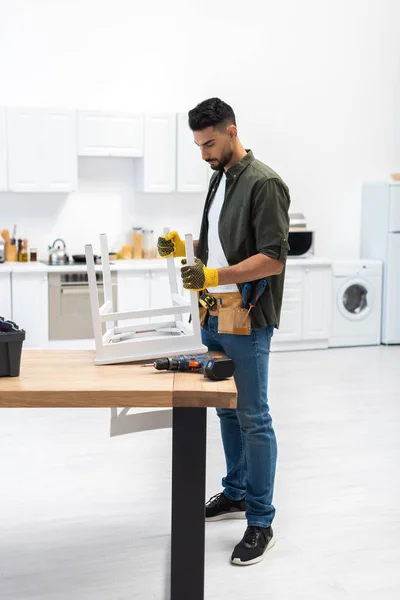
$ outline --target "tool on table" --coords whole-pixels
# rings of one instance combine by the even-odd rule
[[[266,279],[262,279],[253,283],[250,297],[249,304],[248,314],[250,313],[251,309],[255,307],[257,303],[258,300],[265,290],[265,289],[267,285],[267,281]]]
[[[234,374],[235,368],[233,360],[227,357],[219,356],[213,356],[206,354],[199,354],[195,355],[180,355],[168,358],[159,358],[154,361],[153,366],[158,370],[181,371],[185,372],[190,371],[204,373],[204,376],[212,380],[222,380],[230,377]]]
[[[201,294],[199,298],[199,302],[203,307],[208,309],[212,311],[217,309],[217,299],[209,294],[207,293],[203,293],[205,294]]]

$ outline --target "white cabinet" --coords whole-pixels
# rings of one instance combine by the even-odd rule
[[[208,187],[208,172],[211,168],[201,159],[201,151],[196,145],[193,138],[193,134],[188,125],[188,118],[186,113],[180,113],[177,117],[177,192],[205,192]]]
[[[171,306],[171,298],[168,274],[167,269],[153,269],[155,270],[132,271],[118,271],[118,311],[127,311],[152,308],[163,308]],[[120,325],[129,325],[147,322],[149,319],[140,319],[121,322]],[[180,269],[177,269],[178,287],[179,293],[182,293],[183,288],[180,275]],[[156,317],[150,318],[154,321],[171,320],[171,314],[164,317]]]
[[[287,268],[286,270],[284,294],[281,312],[280,323],[279,329],[275,330],[273,338],[274,341],[278,340],[284,342],[297,342],[301,340],[303,335],[302,319],[303,303],[303,269],[293,269]]]
[[[20,328],[26,330],[26,338],[24,343],[24,347],[33,347],[42,348],[47,346],[49,337],[48,334],[48,280],[46,272],[28,272],[18,273],[14,271],[12,274],[12,309],[13,319]]]
[[[331,271],[330,267],[315,267],[304,269],[304,291],[303,314],[303,337],[308,340],[325,339],[329,339],[330,329],[331,305],[331,286],[332,282]]]
[[[145,116],[144,145],[144,158],[136,161],[136,168],[137,186],[139,191],[155,193],[166,193],[175,191],[176,187],[176,114],[151,114]]]
[[[8,183],[9,190],[20,192],[67,192],[77,189],[77,158],[76,135],[76,116],[74,111],[61,109],[21,108],[9,108],[7,112]]]
[[[144,119],[142,115],[134,115],[122,113],[110,113],[99,111],[78,111],[78,156],[85,156],[135,157],[143,157],[144,131]]]
[[[0,108],[0,192],[7,190],[7,161],[6,138],[6,112],[4,108]]]
[[[117,283],[118,289],[118,312],[124,311],[125,312],[135,310],[146,309],[150,307],[150,275],[148,271],[118,271]],[[146,322],[146,318],[120,321],[121,326],[135,325]]]
[[[271,345],[272,350],[295,350],[319,348],[327,348],[330,332],[331,306],[331,287],[332,277],[330,264],[326,263],[311,262],[304,266],[300,263],[292,264],[288,261],[286,270],[285,283],[279,330],[275,330]]]
[[[12,319],[11,294],[11,272],[0,272],[0,315],[6,319]]]

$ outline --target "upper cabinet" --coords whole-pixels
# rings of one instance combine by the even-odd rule
[[[156,193],[166,193],[176,191],[176,114],[150,114],[145,116],[144,143],[144,158],[137,161],[137,184],[140,191]]]
[[[9,108],[7,112],[8,185],[8,190],[20,192],[65,192],[77,190],[77,178],[76,116],[75,111],[62,109],[20,108]]]
[[[144,119],[142,115],[135,115],[120,113],[110,113],[99,111],[78,111],[78,156],[87,156],[134,157],[143,157],[144,132]]]
[[[6,112],[4,108],[0,108],[0,192],[7,190],[7,168],[6,145]]]
[[[208,187],[208,172],[211,168],[201,159],[201,151],[196,145],[193,138],[193,134],[188,125],[188,117],[186,113],[180,113],[177,117],[177,192],[205,192]]]

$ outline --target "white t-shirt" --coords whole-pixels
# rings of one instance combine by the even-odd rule
[[[208,251],[209,249],[207,265],[208,268],[223,268],[229,266],[220,241],[218,229],[219,217],[225,196],[226,180],[226,176],[224,172],[208,212],[208,220],[209,224],[208,233]],[[236,284],[229,284],[227,285],[220,285],[216,287],[207,288],[210,293],[224,293],[237,292],[238,288]]]

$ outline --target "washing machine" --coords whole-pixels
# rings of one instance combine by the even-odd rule
[[[333,292],[332,304],[331,333],[329,343],[330,347],[370,345],[379,345],[381,340],[382,273],[382,262],[377,260],[356,260],[352,261],[337,261],[332,264],[333,283],[332,288]]]

